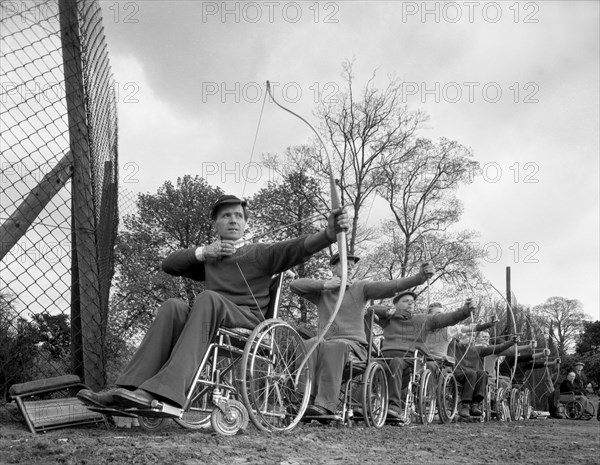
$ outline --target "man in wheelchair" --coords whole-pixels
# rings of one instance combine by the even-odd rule
[[[428,363],[429,368],[436,373],[438,372],[440,363],[445,362],[450,364],[454,364],[454,359],[448,356],[448,350],[451,343],[454,339],[459,339],[464,335],[479,332],[491,328],[496,323],[495,315],[488,323],[481,323],[459,324],[434,330],[426,334],[425,341],[425,350],[434,362]],[[428,312],[429,315],[435,315],[444,312],[443,305],[437,301],[429,305]]]
[[[425,339],[427,334],[441,328],[454,325],[469,317],[476,307],[471,299],[467,300],[463,307],[453,312],[432,315],[424,314],[413,314],[417,295],[411,291],[402,291],[393,298],[394,307],[378,306],[373,307],[383,331],[382,353],[385,358],[389,360],[388,384],[390,394],[388,412],[388,420],[393,421],[401,421],[406,420],[401,413],[404,409],[402,398],[403,378],[412,364],[411,358],[414,357],[415,349],[422,348],[425,344]]]
[[[576,372],[569,372],[567,376],[560,385],[560,402],[565,403],[573,400],[578,402],[583,407],[583,411],[579,418],[585,419],[589,419],[593,417],[595,410],[593,406],[584,393],[586,392],[575,386]]]
[[[489,333],[483,331],[475,340],[473,345],[470,340],[460,342],[456,342],[450,346],[450,353],[456,361],[455,377],[462,386],[461,397],[461,406],[459,409],[459,416],[466,419],[472,416],[480,417],[483,413],[481,409],[481,403],[485,397],[486,389],[488,381],[488,374],[484,368],[484,358],[489,355],[498,354],[509,348],[517,342],[517,336],[514,336],[504,343],[491,346],[489,344]]]
[[[186,392],[207,350],[219,327],[252,329],[264,320],[269,301],[269,293],[272,276],[306,261],[315,253],[335,242],[337,232],[349,228],[349,220],[343,208],[329,213],[327,228],[317,233],[271,244],[244,242],[243,237],[248,218],[246,202],[232,195],[223,195],[212,206],[211,217],[218,239],[211,244],[174,252],[163,261],[162,268],[166,273],[205,282],[205,290],[199,294],[191,308],[179,299],[168,299],[158,309],[155,318],[134,355],[117,380],[118,388],[99,393],[84,389],[76,396],[86,404],[98,408],[129,409],[149,409],[156,400],[180,407],[185,403]]]
[[[432,265],[426,263],[421,265],[419,273],[413,276],[385,281],[375,281],[361,280],[353,282],[349,280],[339,311],[330,329],[323,340],[311,355],[312,379],[311,401],[306,411],[306,417],[330,416],[334,414],[338,405],[344,369],[351,356],[362,361],[366,360],[368,350],[364,322],[365,309],[369,300],[390,298],[399,292],[423,283],[434,274],[434,270]],[[330,280],[298,279],[289,284],[291,291],[317,305],[319,334],[330,318],[338,298],[342,267],[337,252],[330,260],[333,276]],[[347,254],[349,273],[359,260],[358,256]],[[306,341],[309,347],[315,343],[316,339]]]

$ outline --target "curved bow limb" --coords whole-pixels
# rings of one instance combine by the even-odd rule
[[[516,322],[511,304],[501,292],[490,282],[487,283],[499,294],[502,299],[506,304],[511,316],[513,329],[515,334],[517,333]],[[514,378],[516,371],[518,360],[518,341],[515,347],[515,356],[511,373],[510,381],[510,385],[512,386]],[[508,317],[508,311],[507,313],[507,319]]]
[[[315,344],[310,347],[306,355],[297,369],[295,383],[297,386],[301,374],[310,357],[316,348],[324,339],[327,332],[333,323],[340,309],[344,297],[348,275],[346,234],[343,230],[336,234],[338,251],[342,268],[342,273],[339,294],[333,311],[331,316],[319,335]],[[281,105],[274,97],[271,91],[270,81],[266,81],[266,87],[267,93],[271,99],[277,106],[301,120],[313,131],[320,143],[327,157],[331,198],[332,210],[336,210],[341,208],[340,198],[336,186],[330,156],[326,146],[320,135],[312,125],[303,117],[291,110]]]

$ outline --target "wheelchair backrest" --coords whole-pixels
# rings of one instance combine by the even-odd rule
[[[266,314],[265,315],[265,319],[277,318],[282,285],[283,283],[283,273],[277,274],[279,275],[274,275],[271,281],[269,293],[269,302]]]

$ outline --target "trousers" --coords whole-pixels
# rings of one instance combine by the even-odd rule
[[[325,408],[331,412],[335,412],[338,406],[344,371],[346,365],[353,355],[360,360],[366,360],[367,355],[366,348],[356,341],[344,340],[331,340],[321,342],[311,355],[310,360],[310,364],[313,383],[311,390],[311,403]],[[307,348],[316,342],[313,339],[306,341]]]
[[[187,391],[204,356],[219,327],[240,328],[252,329],[264,319],[261,313],[248,307],[238,306],[214,291],[204,291],[196,299],[191,308],[184,302],[178,299],[168,299],[159,307],[156,316],[137,350],[115,384],[128,389],[139,388],[149,392],[159,399],[183,407]]]
[[[488,380],[488,374],[484,371],[464,370],[455,372],[456,380],[462,385],[461,396],[461,402],[480,402],[485,398],[486,388]]]

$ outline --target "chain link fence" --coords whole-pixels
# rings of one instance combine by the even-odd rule
[[[1,169],[0,212],[0,419],[11,384],[71,373],[78,375],[94,389],[105,385],[103,339],[106,331],[109,291],[114,268],[113,252],[118,222],[117,118],[115,92],[102,25],[101,11],[97,1],[54,0],[50,1],[3,1],[0,5],[0,122]]]

